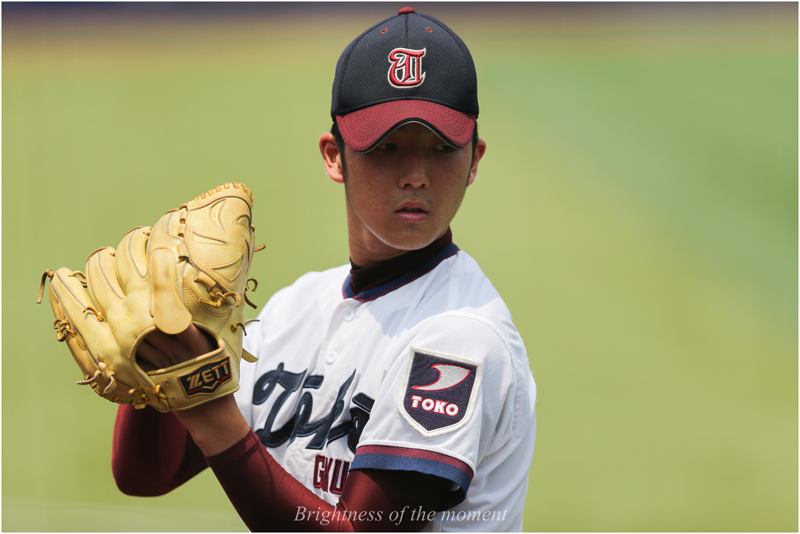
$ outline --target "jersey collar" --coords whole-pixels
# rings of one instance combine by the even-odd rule
[[[363,277],[364,271],[354,265],[343,284],[342,291],[344,298],[352,298],[362,302],[373,300],[405,285],[428,273],[444,260],[456,254],[460,250],[452,241],[452,235],[449,229],[447,233],[441,238],[422,250],[410,252],[369,268],[374,278],[378,280],[379,285],[368,284],[357,293],[353,288],[352,280],[354,275]],[[390,275],[393,270],[399,273],[384,283],[380,283],[382,273]]]

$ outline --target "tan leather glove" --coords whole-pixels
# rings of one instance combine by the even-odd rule
[[[127,233],[117,248],[105,247],[94,251],[87,260],[86,274],[63,267],[55,271],[49,270],[43,274],[37,302],[41,302],[46,281],[50,277],[50,301],[56,319],[54,325],[58,341],[65,341],[84,375],[80,384],[87,384],[106,399],[140,408],[149,405],[162,412],[189,408],[236,391],[239,386],[240,358],[255,361],[242,347],[244,328],[243,306],[245,302],[254,307],[245,294],[248,289],[255,290],[256,281],[246,278],[255,250],[252,220],[252,194],[244,184],[226,183],[165,214],[153,227],[138,227]],[[217,347],[214,351],[168,368],[146,372],[136,363],[136,350],[147,335],[157,329],[167,334],[177,334],[187,329],[192,323],[215,339]]]

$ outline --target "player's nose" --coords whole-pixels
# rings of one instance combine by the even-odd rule
[[[428,187],[430,183],[427,166],[425,164],[424,158],[412,155],[403,159],[403,164],[401,165],[399,182],[398,184],[400,188],[410,187],[415,189]]]

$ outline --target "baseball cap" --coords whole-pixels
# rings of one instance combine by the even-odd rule
[[[389,133],[405,123],[416,122],[424,124],[451,145],[459,148],[468,145],[471,140],[479,110],[477,95],[477,77],[473,61],[467,46],[451,29],[433,17],[417,12],[412,7],[403,7],[397,14],[369,28],[346,47],[338,61],[333,85],[331,114],[345,142],[352,150],[363,152],[371,150]]]

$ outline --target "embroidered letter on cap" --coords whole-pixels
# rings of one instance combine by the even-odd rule
[[[417,348],[411,348],[406,373],[405,386],[399,401],[399,409],[407,421],[423,435],[436,435],[454,430],[466,422],[471,412],[480,383],[482,363],[468,359]]]
[[[427,49],[416,50],[401,48],[396,48],[389,53],[388,59],[391,64],[388,74],[388,79],[391,85],[397,88],[408,88],[421,85],[425,78],[425,72],[422,72],[422,59],[425,55]]]

